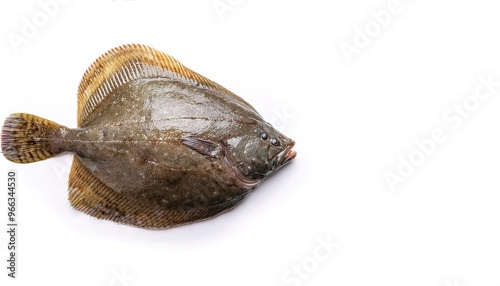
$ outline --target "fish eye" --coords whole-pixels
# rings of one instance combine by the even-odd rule
[[[278,146],[279,144],[278,140],[274,138],[273,137],[270,141],[273,146]]]
[[[269,137],[268,136],[266,133],[262,133],[261,136],[262,139],[265,140]]]

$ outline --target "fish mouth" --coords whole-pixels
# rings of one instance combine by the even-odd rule
[[[282,152],[281,153],[279,159],[279,166],[281,167],[285,165],[295,158],[297,154],[297,153],[293,148],[295,144],[295,143],[293,140],[286,149]]]

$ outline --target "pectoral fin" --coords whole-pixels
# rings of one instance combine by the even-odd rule
[[[187,135],[180,138],[182,143],[191,149],[205,156],[213,158],[217,158],[223,154],[223,149],[220,143],[216,143],[208,140],[201,139],[193,135]]]

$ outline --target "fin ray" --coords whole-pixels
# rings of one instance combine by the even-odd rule
[[[178,61],[172,57],[155,49],[144,45],[133,44],[118,47],[109,51],[96,60],[85,73],[78,89],[78,102],[77,123],[79,127],[84,125],[92,112],[106,96],[110,94],[113,90],[126,83],[136,79],[145,78],[156,78],[160,77],[183,81],[192,85],[218,91],[237,100],[252,110],[257,113],[253,107],[241,98],[218,84],[185,67]]]
[[[198,138],[193,135],[186,135],[181,138],[181,142],[188,147],[193,150],[205,156],[215,158],[222,155],[223,153],[222,149],[220,145],[214,142]]]
[[[10,161],[18,163],[30,163],[40,161],[54,156],[64,151],[55,141],[60,135],[69,129],[52,121],[31,114],[23,113],[16,113],[10,115],[5,121],[1,133],[1,146],[3,155]]]
[[[216,216],[233,208],[247,196],[248,192],[232,201],[221,204],[188,209],[169,209],[165,207],[161,207],[153,203],[126,196],[108,187],[87,169],[75,155],[70,173],[69,184],[69,200],[71,205],[76,209],[99,219],[110,220],[119,223],[141,228],[154,229],[163,229],[185,224],[210,218]]]

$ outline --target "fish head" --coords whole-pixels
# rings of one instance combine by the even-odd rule
[[[234,163],[244,177],[251,179],[262,179],[271,173],[276,171],[290,162],[296,157],[296,151],[293,149],[295,142],[274,128],[268,123],[264,123],[247,134],[229,141],[230,154]]]

